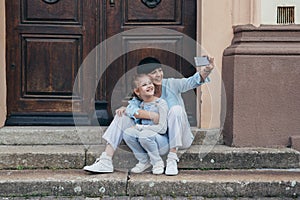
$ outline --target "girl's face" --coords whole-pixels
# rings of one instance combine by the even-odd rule
[[[152,82],[156,85],[161,85],[162,83],[163,76],[163,72],[162,68],[158,68],[149,73],[148,74],[151,78]]]
[[[144,97],[153,96],[154,96],[154,87],[153,83],[150,78],[151,77],[145,76],[141,77],[136,81],[136,86],[137,86],[134,90],[135,94],[141,98],[144,99]]]

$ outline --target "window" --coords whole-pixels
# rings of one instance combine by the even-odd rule
[[[294,24],[295,22],[295,7],[293,6],[278,6],[277,9],[277,24]]]

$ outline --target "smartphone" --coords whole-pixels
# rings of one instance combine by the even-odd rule
[[[194,57],[195,63],[195,64],[197,67],[202,66],[206,66],[210,64],[210,63],[207,56],[202,56],[198,57]]]

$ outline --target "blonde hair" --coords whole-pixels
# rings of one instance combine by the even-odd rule
[[[143,78],[146,77],[147,77],[151,80],[149,76],[146,74],[137,74],[134,76],[133,77],[131,84],[132,89],[134,89],[138,88],[138,81]]]
[[[138,87],[138,81],[143,78],[146,77],[148,77],[150,80],[150,77],[146,74],[138,74],[134,75],[131,82],[131,86],[132,90],[137,89]],[[141,101],[143,100],[138,96],[136,95],[134,91],[133,91],[131,96],[132,98],[135,97],[139,99]]]

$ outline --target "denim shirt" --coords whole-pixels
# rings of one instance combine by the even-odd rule
[[[181,93],[183,93],[195,88],[205,83],[210,82],[210,79],[207,77],[204,82],[201,82],[201,77],[199,72],[196,72],[193,76],[186,78],[173,78],[163,79],[162,82],[162,94],[160,98],[164,99],[167,102],[169,109],[173,106],[178,105],[182,106],[184,109],[184,102],[182,98]],[[135,119],[134,114],[138,114],[138,110],[141,110],[140,106],[141,102],[138,99],[134,98],[127,102],[129,103],[125,111],[128,116],[133,118],[134,119]]]

